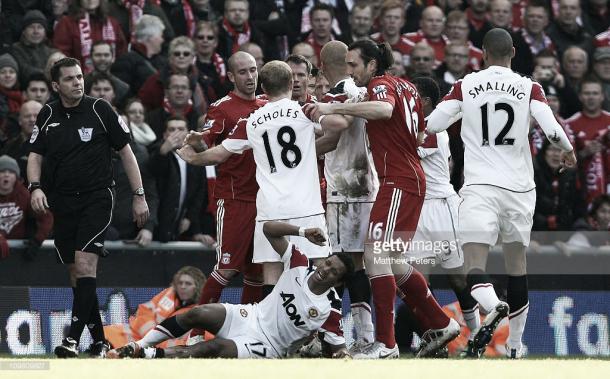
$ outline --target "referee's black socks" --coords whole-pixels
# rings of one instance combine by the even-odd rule
[[[78,342],[80,339],[83,329],[90,320],[94,303],[97,302],[96,289],[96,278],[92,277],[77,278],[72,309],[72,315],[69,336]],[[99,316],[99,308],[98,310],[98,318]]]
[[[87,326],[89,330],[94,342],[104,341],[105,337],[103,328],[103,324],[101,318],[99,306],[99,301],[96,293],[95,295],[95,299],[92,307],[91,312]]]

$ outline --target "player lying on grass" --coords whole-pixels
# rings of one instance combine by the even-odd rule
[[[284,271],[270,295],[259,304],[207,304],[196,307],[188,312],[165,320],[148,333],[140,340],[108,352],[107,358],[123,358],[127,357],[162,358],[214,357],[225,358],[279,358],[291,355],[317,331],[323,335],[322,339],[328,346],[328,355],[335,357],[349,356],[339,324],[341,319],[341,302],[333,287],[341,284],[353,274],[354,266],[350,256],[344,253],[335,253],[326,258],[318,268],[310,266],[307,258],[297,247],[284,236],[302,236],[314,244],[321,245],[327,240],[319,228],[301,228],[284,222],[265,222],[263,232],[276,252],[281,256]],[[191,346],[178,346],[165,349],[153,348],[160,342],[183,335],[192,328],[204,329],[217,336],[213,340],[201,342]]]

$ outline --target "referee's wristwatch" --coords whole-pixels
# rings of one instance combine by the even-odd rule
[[[41,183],[39,182],[30,182],[28,186],[28,190],[31,194],[34,190],[38,189],[41,189]]]
[[[133,193],[134,196],[141,196],[141,197],[145,195],[145,192],[143,187],[138,187]]]

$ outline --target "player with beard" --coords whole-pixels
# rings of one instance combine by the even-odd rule
[[[404,244],[410,241],[416,229],[426,189],[425,177],[417,151],[418,144],[423,139],[424,121],[420,99],[414,86],[406,80],[385,73],[394,64],[390,44],[364,40],[353,43],[349,48],[346,58],[349,73],[357,86],[367,86],[369,101],[357,103],[311,104],[304,109],[314,120],[336,114],[363,118],[367,120],[366,128],[380,187],[371,211],[364,257],[367,273],[370,279],[376,314],[376,341],[353,358],[362,359],[397,358],[399,354],[394,335],[394,300],[398,288],[404,295],[403,300],[414,311],[424,332],[418,356],[428,356],[444,346],[459,334],[459,324],[446,316],[428,289],[425,278],[403,259]]]

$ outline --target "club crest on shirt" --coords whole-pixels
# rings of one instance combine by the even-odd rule
[[[308,314],[309,318],[317,318],[319,314],[318,310],[316,308],[312,307],[308,309]]]
[[[229,264],[231,260],[231,254],[226,252],[222,254],[221,262],[224,264]]]
[[[207,119],[203,126],[203,130],[211,129],[214,123],[214,119]]]
[[[248,316],[248,311],[247,313],[246,309],[241,308],[240,311],[240,315],[245,318]]]
[[[91,140],[92,136],[93,128],[88,128],[82,127],[78,130],[80,137],[81,141],[85,142],[89,142]]]
[[[378,85],[373,88],[373,94],[378,98],[383,98],[387,97],[387,88],[385,85],[381,84],[382,85]]]
[[[31,136],[29,143],[34,143],[36,140],[39,133],[39,129],[37,125],[34,125]]]

